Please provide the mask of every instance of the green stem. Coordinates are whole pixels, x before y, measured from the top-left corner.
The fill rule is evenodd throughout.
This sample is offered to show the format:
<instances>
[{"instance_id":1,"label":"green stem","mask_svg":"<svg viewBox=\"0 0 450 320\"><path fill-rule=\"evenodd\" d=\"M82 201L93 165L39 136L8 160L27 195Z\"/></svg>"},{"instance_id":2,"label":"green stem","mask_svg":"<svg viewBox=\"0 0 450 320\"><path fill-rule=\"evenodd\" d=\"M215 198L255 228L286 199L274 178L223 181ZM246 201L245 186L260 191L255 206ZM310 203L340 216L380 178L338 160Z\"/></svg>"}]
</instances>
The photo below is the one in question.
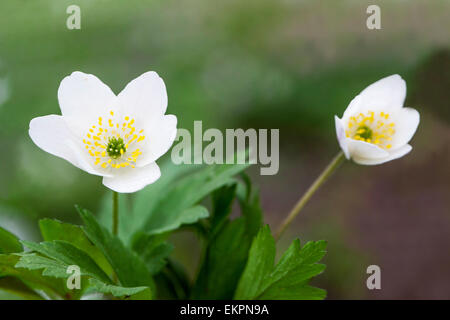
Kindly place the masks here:
<instances>
[{"instance_id":1,"label":"green stem","mask_svg":"<svg viewBox=\"0 0 450 320\"><path fill-rule=\"evenodd\" d=\"M308 202L313 195L319 188L330 176L339 166L343 161L346 158L341 150L334 158L309 188L303 196L301 197L285 219L280 226L275 235L275 239L278 240L286 229L304 207Z\"/></svg>"},{"instance_id":2,"label":"green stem","mask_svg":"<svg viewBox=\"0 0 450 320\"><path fill-rule=\"evenodd\" d=\"M118 235L119 214L118 201L118 193L114 191L113 192L113 210L112 215L113 213L112 224L112 231L114 235Z\"/></svg>"}]
</instances>

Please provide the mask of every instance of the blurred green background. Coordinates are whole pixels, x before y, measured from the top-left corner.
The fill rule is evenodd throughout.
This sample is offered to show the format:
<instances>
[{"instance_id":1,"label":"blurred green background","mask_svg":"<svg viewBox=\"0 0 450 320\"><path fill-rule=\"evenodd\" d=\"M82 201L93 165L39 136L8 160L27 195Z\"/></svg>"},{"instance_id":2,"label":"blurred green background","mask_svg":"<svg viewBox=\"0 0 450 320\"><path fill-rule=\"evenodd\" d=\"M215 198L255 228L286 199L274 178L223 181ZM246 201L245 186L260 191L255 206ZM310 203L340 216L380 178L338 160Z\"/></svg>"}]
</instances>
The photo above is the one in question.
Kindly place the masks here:
<instances>
[{"instance_id":1,"label":"blurred green background","mask_svg":"<svg viewBox=\"0 0 450 320\"><path fill-rule=\"evenodd\" d=\"M261 189L266 220L274 229L315 177L338 150L335 134L333 115L341 115L353 97L369 84L385 76L397 73L406 79L408 86L407 106L416 108L421 113L421 123L412 143L414 149L408 156L381 166L367 168L347 162L312 200L282 239L279 247L285 247L295 236L305 240L324 239L329 241L326 272L320 276L317 285L327 289L332 299L450 299L450 293L450 125L449 87L450 83L450 1L377 1L235 0L219 1L197 0L166 1L58 0L2 0L0 6L0 224L24 239L38 240L36 221L42 217L54 217L66 221L79 222L73 205L77 203L94 211L98 208L101 198L108 192L97 177L88 175L62 160L45 153L33 144L27 133L29 121L36 116L60 113L57 98L57 88L63 77L76 70L97 75L117 93L131 80L148 70L156 70L166 83L169 97L169 113L177 115L180 127L191 128L194 120L203 120L203 128L280 128L280 172L274 176L258 176L259 168L250 169L250 173ZM198 242L189 234L177 234L173 240L176 244L175 256L186 264L194 275L198 258ZM372 264L380 265L382 273L382 290L369 291L366 287L366 267ZM368 30L366 9L370 3L381 6L382 30ZM71 3L81 7L81 30L68 30L66 9Z\"/></svg>"}]
</instances>

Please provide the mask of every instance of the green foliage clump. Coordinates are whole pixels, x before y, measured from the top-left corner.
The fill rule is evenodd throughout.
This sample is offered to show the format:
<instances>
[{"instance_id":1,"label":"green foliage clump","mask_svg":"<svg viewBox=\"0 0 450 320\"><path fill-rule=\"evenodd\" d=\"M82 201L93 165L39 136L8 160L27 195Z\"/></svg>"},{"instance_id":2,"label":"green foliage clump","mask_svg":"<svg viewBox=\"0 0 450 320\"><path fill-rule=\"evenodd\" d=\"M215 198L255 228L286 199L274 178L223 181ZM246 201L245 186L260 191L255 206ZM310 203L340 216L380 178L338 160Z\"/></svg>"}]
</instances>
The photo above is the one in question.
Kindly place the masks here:
<instances>
[{"instance_id":1,"label":"green foliage clump","mask_svg":"<svg viewBox=\"0 0 450 320\"><path fill-rule=\"evenodd\" d=\"M243 172L249 165L218 165L201 168L190 166L176 166L169 164L164 167L161 179L134 196L132 208L126 207L126 197L121 194L120 225L118 236L111 233L111 204L105 201L97 217L87 210L77 207L84 226L79 226L50 219L42 219L39 224L43 240L39 243L20 240L10 232L0 228L0 289L27 299L77 299L91 297L113 299L324 299L325 291L308 285L309 280L323 271L326 266L316 263L325 255L325 241L309 242L302 247L296 239L275 265L276 250L275 241L268 226L264 224L258 193L252 187L249 179ZM202 240L203 250L199 271L194 281L188 278L183 267L170 257L174 246L169 241L170 234L186 229L196 232ZM81 289L69 289L67 285L68 267L75 265L80 269ZM235 202L239 204L241 215L233 220L230 216ZM205 204L205 198L210 198L212 204L209 210ZM236 178L239 173L242 179Z\"/></svg>"}]
</instances>

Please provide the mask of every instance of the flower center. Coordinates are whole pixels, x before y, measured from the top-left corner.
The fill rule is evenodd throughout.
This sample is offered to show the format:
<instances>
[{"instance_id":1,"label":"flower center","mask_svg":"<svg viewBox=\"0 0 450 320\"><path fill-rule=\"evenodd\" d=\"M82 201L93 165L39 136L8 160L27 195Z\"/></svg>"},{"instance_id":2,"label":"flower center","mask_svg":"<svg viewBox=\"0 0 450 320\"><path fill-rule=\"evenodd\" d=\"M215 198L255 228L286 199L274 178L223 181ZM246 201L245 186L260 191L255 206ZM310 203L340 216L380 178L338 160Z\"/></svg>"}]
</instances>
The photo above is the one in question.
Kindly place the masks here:
<instances>
[{"instance_id":1,"label":"flower center","mask_svg":"<svg viewBox=\"0 0 450 320\"><path fill-rule=\"evenodd\" d=\"M390 142L395 132L395 123L390 121L389 122L390 115L384 112L376 113L372 111L367 111L365 114L363 113L350 117L346 131L346 136L352 139L371 143L385 149L390 149L392 146Z\"/></svg>"},{"instance_id":2,"label":"flower center","mask_svg":"<svg viewBox=\"0 0 450 320\"><path fill-rule=\"evenodd\" d=\"M126 150L126 148L122 138L121 137L117 138L113 136L109 138L107 147L106 149L108 154L111 158L116 159L123 155Z\"/></svg>"},{"instance_id":3,"label":"flower center","mask_svg":"<svg viewBox=\"0 0 450 320\"><path fill-rule=\"evenodd\" d=\"M139 157L142 153L139 148L139 146L145 138L143 134L143 129L136 133L136 129L134 125L135 120L127 116L121 119L114 115L114 111L110 111L107 123L103 124L103 118L99 116L97 125L92 126L83 141L84 144L89 154L94 160L94 165L99 165L105 169L109 167L118 169L129 166L134 168Z\"/></svg>"}]
</instances>

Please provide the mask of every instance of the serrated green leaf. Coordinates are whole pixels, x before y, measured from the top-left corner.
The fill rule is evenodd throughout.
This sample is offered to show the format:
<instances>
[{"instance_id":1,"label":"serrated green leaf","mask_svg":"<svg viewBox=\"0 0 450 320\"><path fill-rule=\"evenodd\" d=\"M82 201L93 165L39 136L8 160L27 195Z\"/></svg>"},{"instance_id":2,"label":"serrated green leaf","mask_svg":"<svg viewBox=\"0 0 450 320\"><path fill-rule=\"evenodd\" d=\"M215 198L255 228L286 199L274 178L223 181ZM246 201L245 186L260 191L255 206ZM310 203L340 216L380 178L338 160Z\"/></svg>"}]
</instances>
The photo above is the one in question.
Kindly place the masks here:
<instances>
[{"instance_id":1,"label":"serrated green leaf","mask_svg":"<svg viewBox=\"0 0 450 320\"><path fill-rule=\"evenodd\" d=\"M59 240L48 242L41 242L39 244L27 241L21 241L24 245L33 250L52 259L58 263L46 266L45 275L50 275L49 273L54 272L55 276L64 277L68 278L67 268L72 265L77 265L80 269L81 275L84 275L96 278L107 283L111 283L110 279L106 274L87 253L77 248L68 242ZM27 259L21 259L17 266L23 267L27 268ZM33 266L35 268L36 260L32 261ZM41 263L42 259L38 261ZM56 270L52 270L53 267Z\"/></svg>"},{"instance_id":2,"label":"serrated green leaf","mask_svg":"<svg viewBox=\"0 0 450 320\"><path fill-rule=\"evenodd\" d=\"M151 289L147 287L130 287L132 288L118 286L104 283L93 278L88 280L96 291L106 294L110 294L116 297L128 299L133 300L148 300L152 299Z\"/></svg>"},{"instance_id":3,"label":"serrated green leaf","mask_svg":"<svg viewBox=\"0 0 450 320\"><path fill-rule=\"evenodd\" d=\"M91 243L81 228L81 227L51 219L43 219L39 221L41 233L45 241L61 240L66 241L81 250L87 253L107 275L113 275L113 270L109 263L101 251Z\"/></svg>"},{"instance_id":4,"label":"serrated green leaf","mask_svg":"<svg viewBox=\"0 0 450 320\"><path fill-rule=\"evenodd\" d=\"M15 267L19 261L21 257L17 255L13 254L0 254L0 277L12 276L19 279L31 288L38 290L43 290L52 297L56 295L62 297L65 293L66 289L63 282L59 279L44 276L41 271L18 268Z\"/></svg>"},{"instance_id":5,"label":"serrated green leaf","mask_svg":"<svg viewBox=\"0 0 450 320\"><path fill-rule=\"evenodd\" d=\"M144 262L135 252L130 249L126 248L119 238L113 235L103 227L99 225L93 215L85 209L77 208L85 225L83 229L87 236L103 253L115 271L122 286L127 287L137 287L146 286L151 288L153 292L155 286L151 275Z\"/></svg>"},{"instance_id":6,"label":"serrated green leaf","mask_svg":"<svg viewBox=\"0 0 450 320\"><path fill-rule=\"evenodd\" d=\"M8 231L0 227L0 254L19 252L21 252L23 249L22 245L20 244L19 240L15 235Z\"/></svg>"},{"instance_id":7,"label":"serrated green leaf","mask_svg":"<svg viewBox=\"0 0 450 320\"><path fill-rule=\"evenodd\" d=\"M326 241L308 242L302 249L299 240L295 240L283 255L275 267L273 267L275 255L275 242L267 227L263 227L254 240L249 253L249 258L245 270L240 279L235 295L235 299L323 299L326 291L319 289L307 286L308 280L324 271L325 266L317 263L325 254Z\"/></svg>"},{"instance_id":8,"label":"serrated green leaf","mask_svg":"<svg viewBox=\"0 0 450 320\"><path fill-rule=\"evenodd\" d=\"M34 253L21 254L20 259L15 266L17 268L24 268L30 270L39 270L43 268L42 275L51 277L60 278L64 278L64 279L68 277L67 270L68 265L62 262L49 258L38 255Z\"/></svg>"},{"instance_id":9,"label":"serrated green leaf","mask_svg":"<svg viewBox=\"0 0 450 320\"><path fill-rule=\"evenodd\" d=\"M264 290L277 282L282 280L291 282L296 280L296 275L301 268L305 268L318 262L325 255L326 241L307 242L302 249L299 241L297 238L291 245L282 257L271 274L265 279ZM325 268L319 266L320 272Z\"/></svg>"},{"instance_id":10,"label":"serrated green leaf","mask_svg":"<svg viewBox=\"0 0 450 320\"><path fill-rule=\"evenodd\" d=\"M261 288L264 280L270 273L272 271L276 252L275 241L271 234L270 227L267 225L263 227L254 240L249 253L249 258L244 272L238 284L235 295L235 299L245 300L254 298L261 292Z\"/></svg>"}]
</instances>

